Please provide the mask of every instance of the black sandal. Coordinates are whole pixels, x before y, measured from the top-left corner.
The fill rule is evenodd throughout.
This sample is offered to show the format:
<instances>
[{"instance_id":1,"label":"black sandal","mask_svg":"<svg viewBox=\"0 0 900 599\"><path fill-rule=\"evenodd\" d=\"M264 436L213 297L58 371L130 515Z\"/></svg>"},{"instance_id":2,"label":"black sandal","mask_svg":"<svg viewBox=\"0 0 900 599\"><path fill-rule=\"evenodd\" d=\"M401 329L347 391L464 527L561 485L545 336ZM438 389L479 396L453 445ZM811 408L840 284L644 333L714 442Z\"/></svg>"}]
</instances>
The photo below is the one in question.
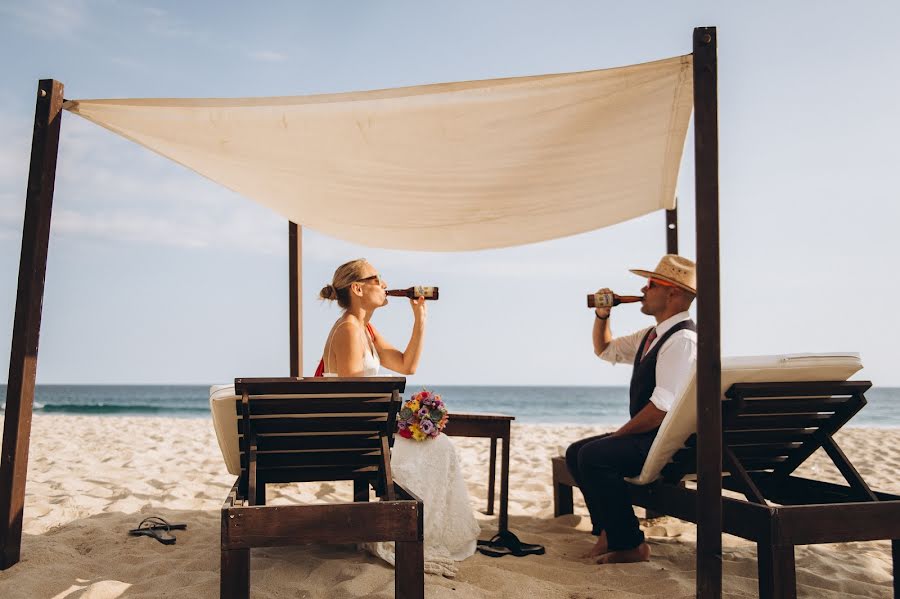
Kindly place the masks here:
<instances>
[{"instance_id":1,"label":"black sandal","mask_svg":"<svg viewBox=\"0 0 900 599\"><path fill-rule=\"evenodd\" d=\"M161 517L152 516L146 518L140 522L139 527L128 531L129 535L134 536L147 536L152 538L165 545L171 545L176 543L176 538L171 534L170 530L186 530L187 524L171 524Z\"/></svg>"},{"instance_id":2,"label":"black sandal","mask_svg":"<svg viewBox=\"0 0 900 599\"><path fill-rule=\"evenodd\" d=\"M513 555L512 551L508 548L502 545L492 546L485 544L479 544L476 549L484 555L491 557L502 557L508 555ZM479 543L484 543L486 542L479 541Z\"/></svg>"},{"instance_id":3,"label":"black sandal","mask_svg":"<svg viewBox=\"0 0 900 599\"><path fill-rule=\"evenodd\" d=\"M481 540L477 541L477 550L483 554L492 557L501 557L505 555L512 555L519 557L530 555L541 555L545 553L545 549L542 545L522 543L515 534L509 531L501 531L488 541Z\"/></svg>"}]
</instances>

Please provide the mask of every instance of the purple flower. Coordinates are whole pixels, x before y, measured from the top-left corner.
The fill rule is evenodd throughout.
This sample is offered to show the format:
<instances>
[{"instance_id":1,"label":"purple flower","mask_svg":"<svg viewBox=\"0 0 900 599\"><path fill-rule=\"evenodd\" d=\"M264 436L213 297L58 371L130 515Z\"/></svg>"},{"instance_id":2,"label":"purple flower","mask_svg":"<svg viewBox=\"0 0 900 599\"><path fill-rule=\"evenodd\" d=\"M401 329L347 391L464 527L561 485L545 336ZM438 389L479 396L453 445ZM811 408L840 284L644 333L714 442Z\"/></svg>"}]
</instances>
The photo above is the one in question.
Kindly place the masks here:
<instances>
[{"instance_id":1,"label":"purple flower","mask_svg":"<svg viewBox=\"0 0 900 599\"><path fill-rule=\"evenodd\" d=\"M408 428L408 424L405 420L401 420L399 421L398 422L398 429L403 430Z\"/></svg>"},{"instance_id":2,"label":"purple flower","mask_svg":"<svg viewBox=\"0 0 900 599\"><path fill-rule=\"evenodd\" d=\"M418 415L420 419L427 419L429 415L430 412L428 408L424 407L423 407L418 410Z\"/></svg>"},{"instance_id":3,"label":"purple flower","mask_svg":"<svg viewBox=\"0 0 900 599\"><path fill-rule=\"evenodd\" d=\"M423 419L420 423L420 430L427 435L431 435L435 429L435 425L431 420L427 419Z\"/></svg>"}]
</instances>

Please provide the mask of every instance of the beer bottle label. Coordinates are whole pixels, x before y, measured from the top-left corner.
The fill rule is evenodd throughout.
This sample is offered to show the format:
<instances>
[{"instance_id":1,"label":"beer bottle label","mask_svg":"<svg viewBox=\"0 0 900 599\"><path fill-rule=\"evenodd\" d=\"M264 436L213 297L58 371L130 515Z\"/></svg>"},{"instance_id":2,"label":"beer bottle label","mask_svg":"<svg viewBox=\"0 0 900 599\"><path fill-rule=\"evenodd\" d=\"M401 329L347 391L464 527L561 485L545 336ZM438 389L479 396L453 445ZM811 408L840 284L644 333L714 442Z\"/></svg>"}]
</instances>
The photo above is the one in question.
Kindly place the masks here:
<instances>
[{"instance_id":1,"label":"beer bottle label","mask_svg":"<svg viewBox=\"0 0 900 599\"><path fill-rule=\"evenodd\" d=\"M609 308L613 307L614 295L611 293L601 293L597 292L599 293L595 293L595 308Z\"/></svg>"},{"instance_id":2,"label":"beer bottle label","mask_svg":"<svg viewBox=\"0 0 900 599\"><path fill-rule=\"evenodd\" d=\"M428 298L434 295L433 291L433 287L427 286L416 286L413 288L413 292L414 297L423 297Z\"/></svg>"}]
</instances>

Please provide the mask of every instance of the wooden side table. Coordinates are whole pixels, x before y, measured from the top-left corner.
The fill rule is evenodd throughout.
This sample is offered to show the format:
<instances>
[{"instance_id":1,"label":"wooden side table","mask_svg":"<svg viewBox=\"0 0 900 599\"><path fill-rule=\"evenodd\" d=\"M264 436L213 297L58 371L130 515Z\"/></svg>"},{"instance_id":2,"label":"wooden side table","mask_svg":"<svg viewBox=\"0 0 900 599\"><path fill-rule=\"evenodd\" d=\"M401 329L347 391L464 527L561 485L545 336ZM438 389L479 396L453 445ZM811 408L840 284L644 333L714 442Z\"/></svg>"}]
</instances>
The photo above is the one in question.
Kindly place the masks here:
<instances>
[{"instance_id":1,"label":"wooden side table","mask_svg":"<svg viewBox=\"0 0 900 599\"><path fill-rule=\"evenodd\" d=\"M515 417L506 415L494 414L476 414L452 413L443 432L449 436L488 438L491 440L490 453L487 514L492 515L494 511L497 441L502 439L500 485L499 531L504 532L508 530L508 486L510 447L510 438L511 422Z\"/></svg>"}]
</instances>

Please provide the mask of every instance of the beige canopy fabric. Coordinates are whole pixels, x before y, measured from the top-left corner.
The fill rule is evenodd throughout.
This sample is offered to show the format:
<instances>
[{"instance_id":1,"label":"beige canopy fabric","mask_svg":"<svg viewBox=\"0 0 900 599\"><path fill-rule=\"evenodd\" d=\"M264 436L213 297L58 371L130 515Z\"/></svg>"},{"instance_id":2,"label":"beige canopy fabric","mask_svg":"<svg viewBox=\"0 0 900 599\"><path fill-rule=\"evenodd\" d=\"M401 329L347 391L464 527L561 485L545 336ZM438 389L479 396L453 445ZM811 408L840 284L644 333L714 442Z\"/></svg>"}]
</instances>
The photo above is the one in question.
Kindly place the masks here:
<instances>
[{"instance_id":1,"label":"beige canopy fabric","mask_svg":"<svg viewBox=\"0 0 900 599\"><path fill-rule=\"evenodd\" d=\"M66 109L140 144L274 210L294 222L332 236L369 246L413 250L453 251L505 247L574 235L674 206L676 180L692 107L692 57L688 55L629 67L573 73L420 86L376 91L295 97L224 99L164 99L80 100L66 102Z\"/></svg>"}]
</instances>

